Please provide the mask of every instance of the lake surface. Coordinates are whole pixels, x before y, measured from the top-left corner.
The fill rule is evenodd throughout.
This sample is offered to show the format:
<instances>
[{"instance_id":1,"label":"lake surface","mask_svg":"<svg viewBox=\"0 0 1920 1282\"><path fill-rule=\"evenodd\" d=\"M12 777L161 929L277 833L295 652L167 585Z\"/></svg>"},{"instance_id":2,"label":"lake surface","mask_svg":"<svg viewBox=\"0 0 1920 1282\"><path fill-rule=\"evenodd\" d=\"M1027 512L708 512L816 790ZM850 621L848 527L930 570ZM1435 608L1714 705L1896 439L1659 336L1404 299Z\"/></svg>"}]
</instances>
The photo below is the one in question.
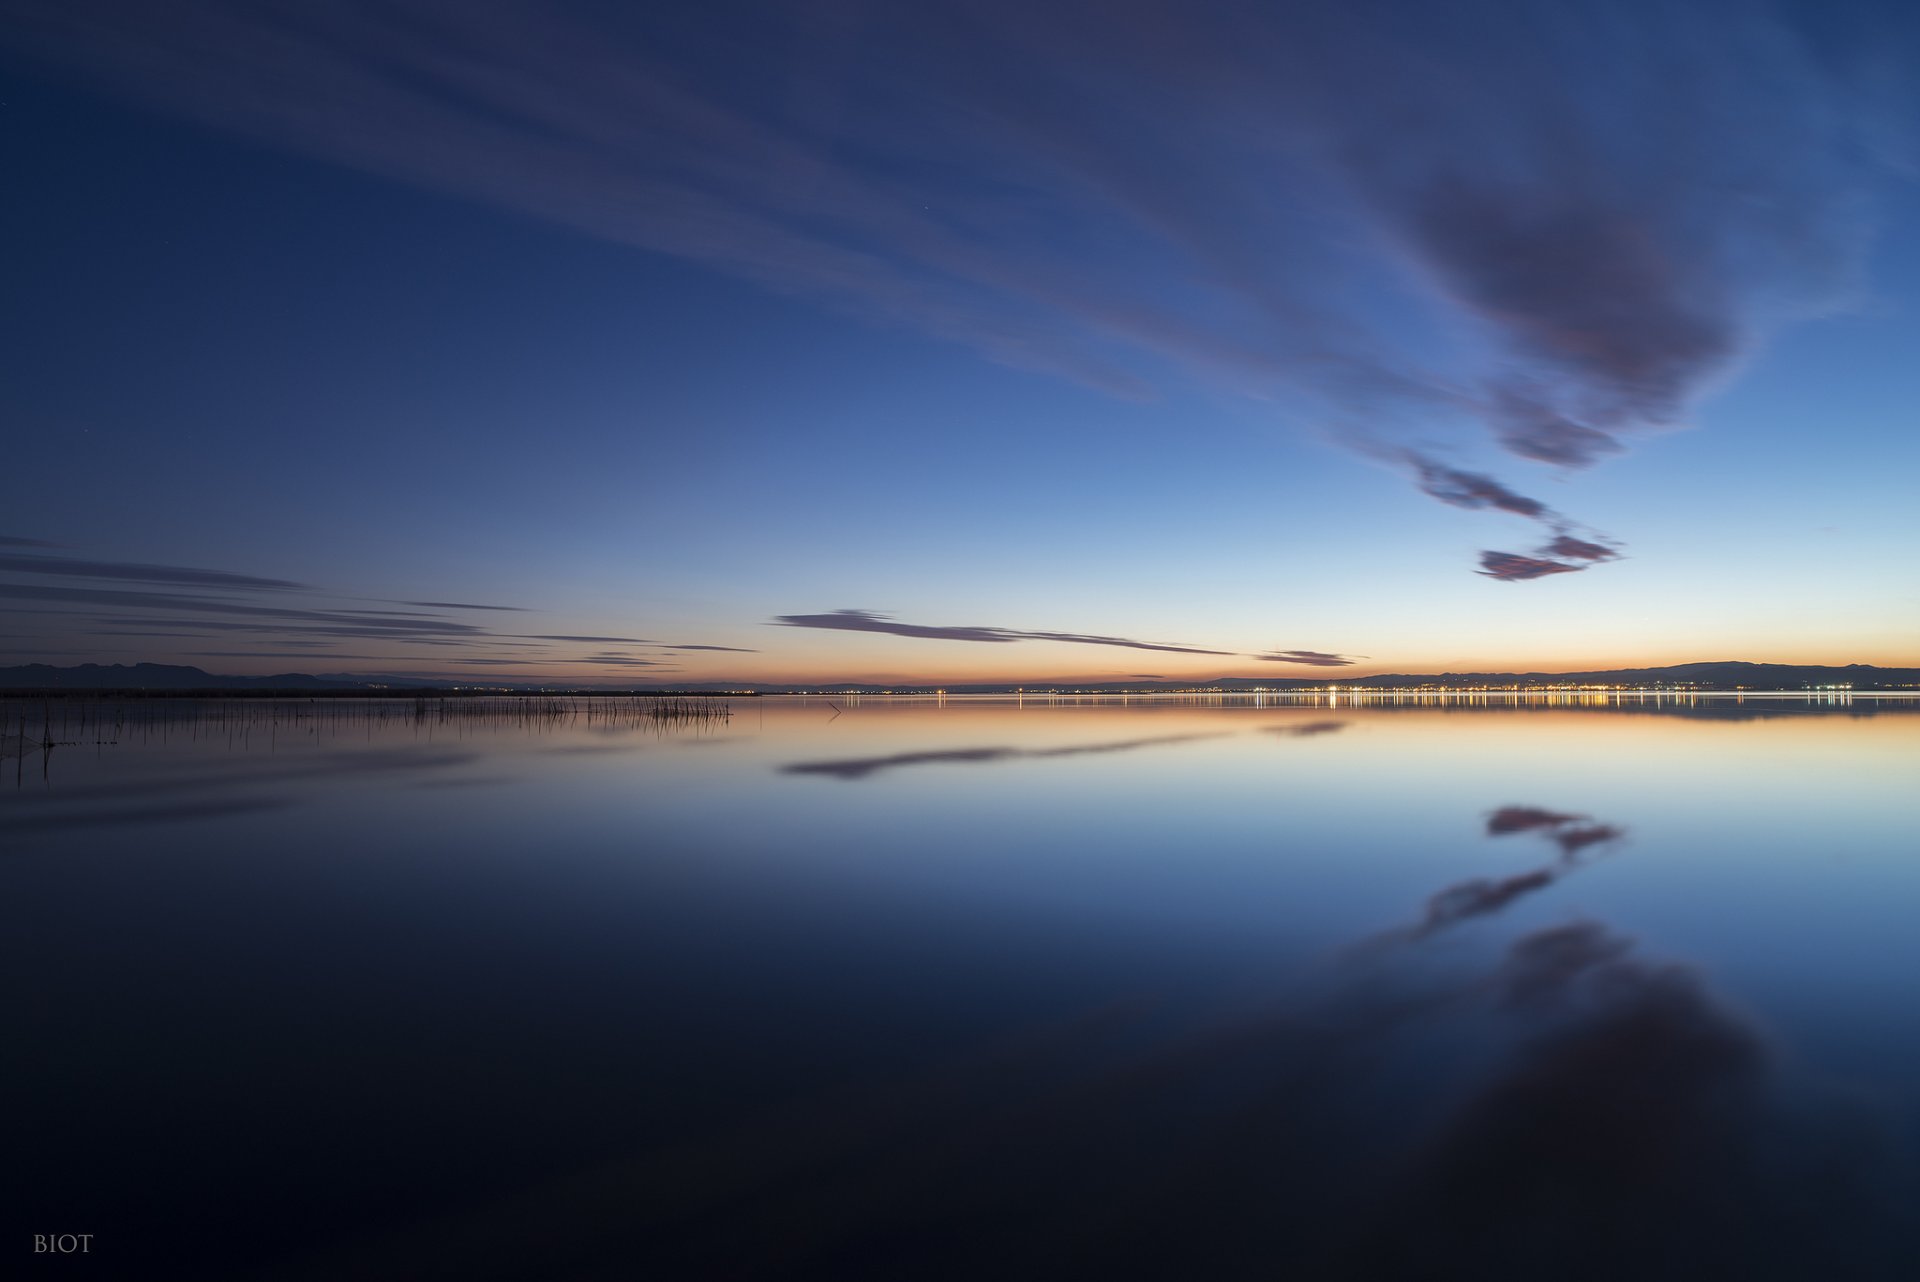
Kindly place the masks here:
<instances>
[{"instance_id":1,"label":"lake surface","mask_svg":"<svg viewBox=\"0 0 1920 1282\"><path fill-rule=\"evenodd\" d=\"M5 1072L16 1234L92 1234L90 1255L36 1260L34 1276L350 1278L1909 1278L1920 1275L1920 703L1903 698L1612 699L738 698L725 720L661 723L626 701L477 705L415 716L411 701L103 705L8 709L0 734L0 942L8 991Z\"/></svg>"}]
</instances>

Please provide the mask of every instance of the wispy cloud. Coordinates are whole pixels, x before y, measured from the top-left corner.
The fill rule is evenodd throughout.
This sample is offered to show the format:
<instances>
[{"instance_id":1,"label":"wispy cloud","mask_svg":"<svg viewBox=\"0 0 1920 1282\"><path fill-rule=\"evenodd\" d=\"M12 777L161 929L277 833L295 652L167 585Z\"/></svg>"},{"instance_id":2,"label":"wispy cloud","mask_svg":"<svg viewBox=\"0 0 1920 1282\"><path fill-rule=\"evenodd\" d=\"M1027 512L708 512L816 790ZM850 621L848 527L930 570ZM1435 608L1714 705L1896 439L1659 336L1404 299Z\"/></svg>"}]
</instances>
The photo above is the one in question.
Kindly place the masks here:
<instances>
[{"instance_id":1,"label":"wispy cloud","mask_svg":"<svg viewBox=\"0 0 1920 1282\"><path fill-rule=\"evenodd\" d=\"M1504 581L1525 581L1559 574L1579 572L1587 569L1586 565L1499 551L1484 551L1480 557L1481 570L1477 572L1484 576Z\"/></svg>"},{"instance_id":2,"label":"wispy cloud","mask_svg":"<svg viewBox=\"0 0 1920 1282\"><path fill-rule=\"evenodd\" d=\"M1270 652L1248 656L1270 662L1322 667L1333 667L1352 666L1360 656L1351 656L1306 650Z\"/></svg>"},{"instance_id":3,"label":"wispy cloud","mask_svg":"<svg viewBox=\"0 0 1920 1282\"><path fill-rule=\"evenodd\" d=\"M529 612L526 607L522 607L454 602L428 601L406 601L400 603L427 608L438 609L471 610L501 612Z\"/></svg>"},{"instance_id":4,"label":"wispy cloud","mask_svg":"<svg viewBox=\"0 0 1920 1282\"><path fill-rule=\"evenodd\" d=\"M207 650L186 652L186 657L201 658L262 658L311 660L323 658L329 662L343 660L381 662L393 661L391 656L345 653L329 650L321 654L310 650ZM297 642L285 642L284 645L297 645Z\"/></svg>"},{"instance_id":5,"label":"wispy cloud","mask_svg":"<svg viewBox=\"0 0 1920 1282\"><path fill-rule=\"evenodd\" d=\"M12 614L43 616L66 647L44 652L78 654L80 639L113 637L257 643L254 649L205 649L188 652L195 657L270 658L298 657L315 661L409 662L404 657L346 653L334 649L341 641L379 641L395 647L457 652L440 660L448 664L514 666L579 662L670 671L679 667L662 659L610 653L590 660L569 660L546 653L557 643L660 645L642 638L565 634L529 635L498 633L486 625L454 617L460 611L531 613L521 607L424 600L399 602L412 610L361 606L337 608L325 603L339 598L297 581L213 569L0 551L0 576L81 580L77 583L0 581L0 601L34 602L45 608L12 610ZM743 652L735 647L686 642L662 649ZM92 579L142 584L138 588L90 586ZM42 546L35 540L8 539L3 546ZM6 651L21 655L42 651L11 644ZM54 639L45 631L25 640Z\"/></svg>"},{"instance_id":6,"label":"wispy cloud","mask_svg":"<svg viewBox=\"0 0 1920 1282\"><path fill-rule=\"evenodd\" d=\"M1591 561L1615 560L1619 554L1614 548L1598 543L1578 538L1563 532L1540 550L1543 555Z\"/></svg>"},{"instance_id":7,"label":"wispy cloud","mask_svg":"<svg viewBox=\"0 0 1920 1282\"><path fill-rule=\"evenodd\" d=\"M451 620L283 606L258 605L235 599L130 590L0 584L0 597L16 599L142 609L174 613L227 615L310 624L318 628L345 628L357 636L368 633L415 634L438 636L485 636L485 629Z\"/></svg>"},{"instance_id":8,"label":"wispy cloud","mask_svg":"<svg viewBox=\"0 0 1920 1282\"><path fill-rule=\"evenodd\" d=\"M1452 506L1469 509L1494 509L1533 519L1552 519L1553 513L1543 502L1516 493L1492 477L1448 467L1410 450L1405 456L1416 472L1420 489L1428 495Z\"/></svg>"},{"instance_id":9,"label":"wispy cloud","mask_svg":"<svg viewBox=\"0 0 1920 1282\"><path fill-rule=\"evenodd\" d=\"M1137 640L1106 635L1014 629L987 625L952 625L936 626L902 623L875 612L857 609L842 609L822 614L781 615L773 621L775 626L877 633L913 638L1001 644L1032 640L1042 640L1128 648L1140 650L1232 657L1236 652Z\"/></svg>"},{"instance_id":10,"label":"wispy cloud","mask_svg":"<svg viewBox=\"0 0 1920 1282\"><path fill-rule=\"evenodd\" d=\"M252 590L290 590L308 587L294 581L203 569L142 563L97 561L55 556L0 554L0 571L41 576L103 579L195 587Z\"/></svg>"},{"instance_id":11,"label":"wispy cloud","mask_svg":"<svg viewBox=\"0 0 1920 1282\"><path fill-rule=\"evenodd\" d=\"M1834 306L1856 289L1876 188L1898 159L1901 30L1875 23L1872 41L1812 14L1628 0L1525 7L1475 2L1394 11L1316 0L1266 11L1185 0L931 3L878 15L749 4L738 21L761 36L714 53L711 29L659 7L619 12L426 0L317 8L212 0L168 4L0 0L9 41L129 93L246 135L714 269L1130 396L1180 376L1262 396L1301 423L1353 444L1474 427L1516 459L1566 469L1590 466L1648 431L1674 426L1781 321ZM1526 516L1525 501L1442 480L1428 488Z\"/></svg>"},{"instance_id":12,"label":"wispy cloud","mask_svg":"<svg viewBox=\"0 0 1920 1282\"><path fill-rule=\"evenodd\" d=\"M1523 581L1559 574L1580 572L1599 562L1619 559L1615 546L1573 534L1574 522L1539 500L1518 493L1491 476L1450 467L1415 451L1401 451L1397 458L1412 469L1422 492L1448 505L1473 510L1490 509L1540 522L1555 530L1554 537L1532 555L1490 550L1480 553L1480 575L1506 581Z\"/></svg>"},{"instance_id":13,"label":"wispy cloud","mask_svg":"<svg viewBox=\"0 0 1920 1282\"><path fill-rule=\"evenodd\" d=\"M1522 581L1552 575L1584 571L1596 563L1618 559L1620 554L1615 547L1574 536L1563 529L1554 538L1530 555L1498 551L1482 551L1480 559L1482 575L1506 581Z\"/></svg>"}]
</instances>

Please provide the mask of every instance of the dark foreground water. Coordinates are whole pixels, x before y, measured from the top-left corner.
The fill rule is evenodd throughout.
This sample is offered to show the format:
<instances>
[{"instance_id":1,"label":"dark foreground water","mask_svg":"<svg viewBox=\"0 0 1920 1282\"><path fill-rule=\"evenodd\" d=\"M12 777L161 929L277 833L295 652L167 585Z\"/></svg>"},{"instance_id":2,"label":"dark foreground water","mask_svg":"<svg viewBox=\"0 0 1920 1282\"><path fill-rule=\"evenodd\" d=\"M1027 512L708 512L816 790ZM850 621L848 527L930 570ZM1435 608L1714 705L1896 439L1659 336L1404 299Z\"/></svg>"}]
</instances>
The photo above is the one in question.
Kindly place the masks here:
<instances>
[{"instance_id":1,"label":"dark foreground water","mask_svg":"<svg viewBox=\"0 0 1920 1282\"><path fill-rule=\"evenodd\" d=\"M536 1279L1915 1278L1920 1270L1920 706L1903 700L1723 699L1686 702L1322 704L1255 700L737 700L728 721L673 725L614 709L412 717L410 704L145 705L84 725L9 725L0 744L0 847L9 1276ZM33 1235L91 1234L87 1256L34 1255Z\"/></svg>"}]
</instances>

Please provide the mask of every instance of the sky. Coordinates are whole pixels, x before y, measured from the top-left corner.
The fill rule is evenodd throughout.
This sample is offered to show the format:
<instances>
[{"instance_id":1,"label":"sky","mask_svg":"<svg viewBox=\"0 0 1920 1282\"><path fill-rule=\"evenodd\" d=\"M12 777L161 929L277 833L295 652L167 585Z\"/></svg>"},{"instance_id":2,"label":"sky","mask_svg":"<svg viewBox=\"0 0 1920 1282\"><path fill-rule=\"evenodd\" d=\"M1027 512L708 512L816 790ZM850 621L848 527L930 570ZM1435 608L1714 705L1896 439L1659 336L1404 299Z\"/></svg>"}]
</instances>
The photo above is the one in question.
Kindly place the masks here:
<instances>
[{"instance_id":1,"label":"sky","mask_svg":"<svg viewBox=\"0 0 1920 1282\"><path fill-rule=\"evenodd\" d=\"M1706 660L1920 665L1919 196L1913 183L1920 21L1901 5L1248 3L1184 0L710 5L0 1L0 436L0 664L174 662L237 675L307 672L599 685L1090 681L1624 667Z\"/></svg>"}]
</instances>

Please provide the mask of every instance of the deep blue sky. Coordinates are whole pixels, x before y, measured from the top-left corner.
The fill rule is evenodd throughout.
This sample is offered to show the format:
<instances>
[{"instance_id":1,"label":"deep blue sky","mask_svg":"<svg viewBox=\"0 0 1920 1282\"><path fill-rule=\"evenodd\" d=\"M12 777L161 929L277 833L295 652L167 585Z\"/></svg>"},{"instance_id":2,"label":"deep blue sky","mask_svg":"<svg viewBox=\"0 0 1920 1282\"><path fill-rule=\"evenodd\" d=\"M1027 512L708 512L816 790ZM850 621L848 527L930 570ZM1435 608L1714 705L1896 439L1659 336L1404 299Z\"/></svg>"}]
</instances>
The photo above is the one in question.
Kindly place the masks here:
<instances>
[{"instance_id":1,"label":"deep blue sky","mask_svg":"<svg viewBox=\"0 0 1920 1282\"><path fill-rule=\"evenodd\" d=\"M1707 658L1920 663L1915 476L1920 282L1906 88L1920 67L1897 9L1821 16L1757 6L1377 6L707 7L644 20L618 6L5 4L0 40L5 467L0 662L170 660L222 671L472 673L593 680L1088 678L1641 664Z\"/></svg>"}]
</instances>

